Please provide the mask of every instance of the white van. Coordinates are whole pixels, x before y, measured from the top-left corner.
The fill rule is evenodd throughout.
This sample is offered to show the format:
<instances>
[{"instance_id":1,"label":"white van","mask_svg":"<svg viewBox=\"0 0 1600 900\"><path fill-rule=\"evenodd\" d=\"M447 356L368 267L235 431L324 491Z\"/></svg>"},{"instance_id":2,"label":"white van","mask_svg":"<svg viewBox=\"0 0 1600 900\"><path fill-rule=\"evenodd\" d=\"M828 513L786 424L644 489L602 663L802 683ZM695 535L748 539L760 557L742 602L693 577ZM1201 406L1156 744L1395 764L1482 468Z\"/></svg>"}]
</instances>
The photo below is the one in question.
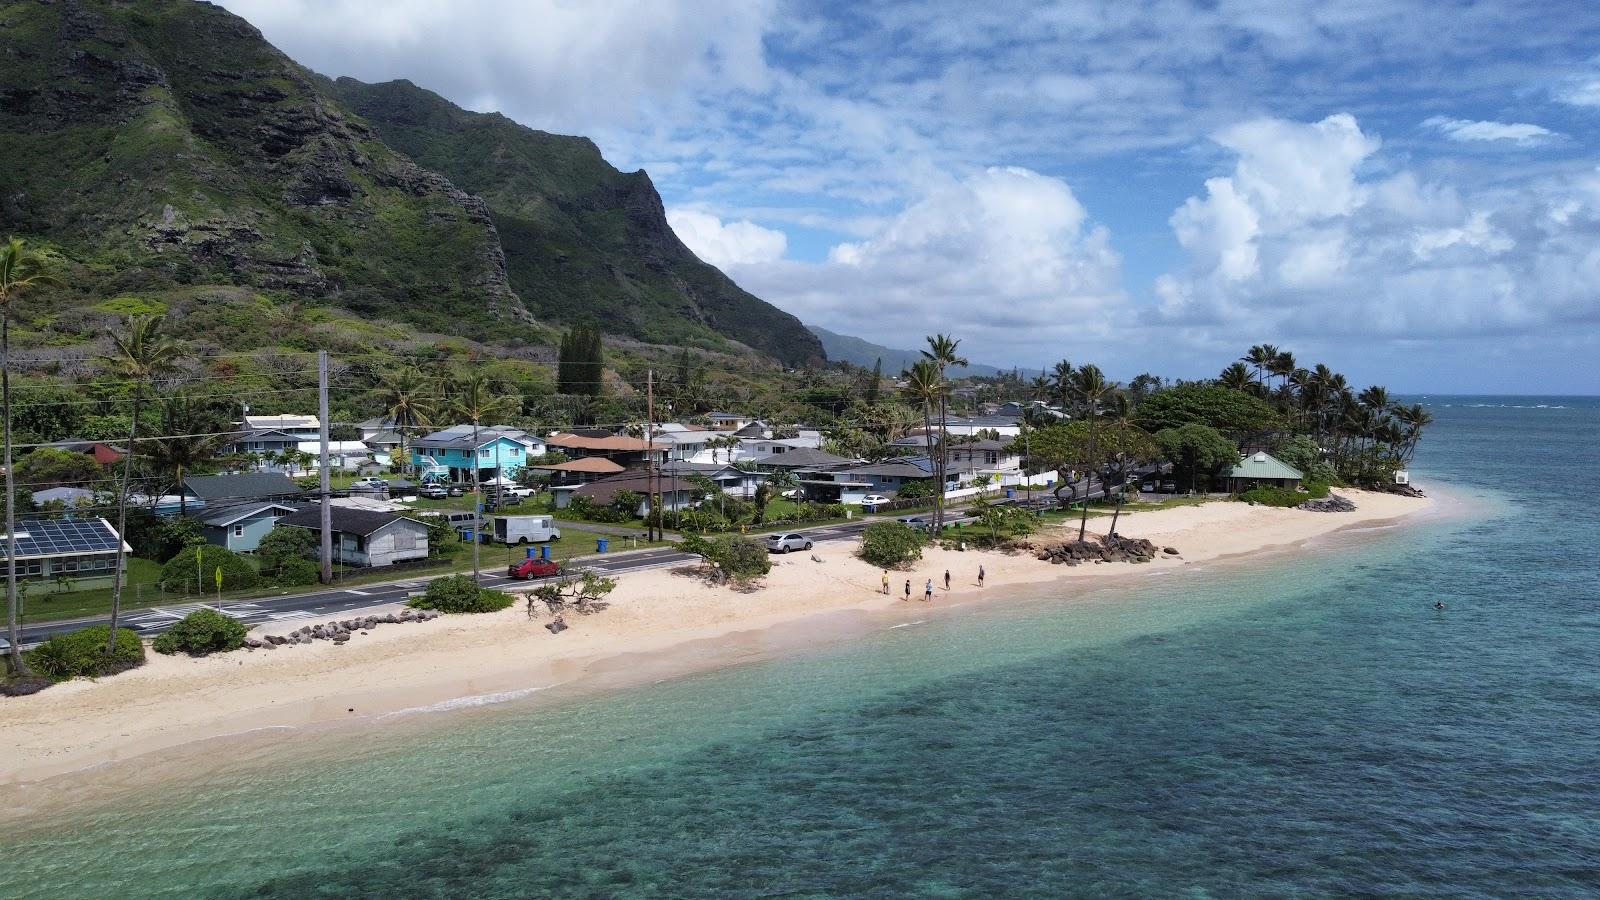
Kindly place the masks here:
<instances>
[{"instance_id":1,"label":"white van","mask_svg":"<svg viewBox=\"0 0 1600 900\"><path fill-rule=\"evenodd\" d=\"M560 539L561 533L554 525L554 517L547 515L522 515L518 516L499 516L494 518L493 540L498 543L513 544L542 543Z\"/></svg>"}]
</instances>

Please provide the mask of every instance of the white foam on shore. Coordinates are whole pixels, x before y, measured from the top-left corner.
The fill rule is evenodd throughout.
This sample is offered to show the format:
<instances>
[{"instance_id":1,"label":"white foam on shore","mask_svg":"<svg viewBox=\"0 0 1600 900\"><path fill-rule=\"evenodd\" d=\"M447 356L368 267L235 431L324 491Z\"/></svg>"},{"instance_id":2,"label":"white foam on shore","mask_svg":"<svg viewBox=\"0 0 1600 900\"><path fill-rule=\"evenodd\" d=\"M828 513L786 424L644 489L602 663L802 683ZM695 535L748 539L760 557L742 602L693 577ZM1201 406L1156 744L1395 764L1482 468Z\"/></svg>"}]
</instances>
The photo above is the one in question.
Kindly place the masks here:
<instances>
[{"instance_id":1,"label":"white foam on shore","mask_svg":"<svg viewBox=\"0 0 1600 900\"><path fill-rule=\"evenodd\" d=\"M913 622L897 624L890 627L890 630L909 627L926 624L926 620L918 620Z\"/></svg>"},{"instance_id":2,"label":"white foam on shore","mask_svg":"<svg viewBox=\"0 0 1600 900\"><path fill-rule=\"evenodd\" d=\"M374 721L381 721L392 718L417 714L435 713L511 702L549 689L558 685L541 686L508 691L466 696L447 700L429 705L402 709L376 716Z\"/></svg>"}]
</instances>

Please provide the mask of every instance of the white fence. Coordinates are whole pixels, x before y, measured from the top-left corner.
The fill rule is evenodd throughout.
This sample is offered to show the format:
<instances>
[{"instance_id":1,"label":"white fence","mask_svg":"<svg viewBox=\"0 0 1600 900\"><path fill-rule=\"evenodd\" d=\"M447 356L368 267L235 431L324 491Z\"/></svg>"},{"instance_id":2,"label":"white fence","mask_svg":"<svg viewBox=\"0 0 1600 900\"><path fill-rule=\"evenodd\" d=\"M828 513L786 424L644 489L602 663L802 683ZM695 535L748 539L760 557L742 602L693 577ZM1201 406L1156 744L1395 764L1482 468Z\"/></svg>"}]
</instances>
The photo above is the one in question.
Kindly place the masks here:
<instances>
[{"instance_id":1,"label":"white fence","mask_svg":"<svg viewBox=\"0 0 1600 900\"><path fill-rule=\"evenodd\" d=\"M945 492L944 496L947 501L990 493L996 493L1010 487L1047 487L1053 485L1059 477L1055 469L1029 476L1021 473L1001 475L999 481L983 486L964 487Z\"/></svg>"}]
</instances>

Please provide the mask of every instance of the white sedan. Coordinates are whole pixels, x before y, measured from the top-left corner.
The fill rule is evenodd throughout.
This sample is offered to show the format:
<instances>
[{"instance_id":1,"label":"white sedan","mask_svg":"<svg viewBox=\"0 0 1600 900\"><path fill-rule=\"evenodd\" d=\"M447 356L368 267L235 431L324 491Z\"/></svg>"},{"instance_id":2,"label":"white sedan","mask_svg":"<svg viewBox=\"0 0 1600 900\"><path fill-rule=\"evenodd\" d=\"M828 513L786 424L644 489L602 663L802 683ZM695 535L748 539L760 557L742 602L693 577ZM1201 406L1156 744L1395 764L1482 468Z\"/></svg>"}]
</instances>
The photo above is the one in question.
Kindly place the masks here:
<instances>
[{"instance_id":1,"label":"white sedan","mask_svg":"<svg viewBox=\"0 0 1600 900\"><path fill-rule=\"evenodd\" d=\"M873 512L880 506L885 505L891 502L887 496L873 494L866 496L862 501L862 505L866 511Z\"/></svg>"}]
</instances>

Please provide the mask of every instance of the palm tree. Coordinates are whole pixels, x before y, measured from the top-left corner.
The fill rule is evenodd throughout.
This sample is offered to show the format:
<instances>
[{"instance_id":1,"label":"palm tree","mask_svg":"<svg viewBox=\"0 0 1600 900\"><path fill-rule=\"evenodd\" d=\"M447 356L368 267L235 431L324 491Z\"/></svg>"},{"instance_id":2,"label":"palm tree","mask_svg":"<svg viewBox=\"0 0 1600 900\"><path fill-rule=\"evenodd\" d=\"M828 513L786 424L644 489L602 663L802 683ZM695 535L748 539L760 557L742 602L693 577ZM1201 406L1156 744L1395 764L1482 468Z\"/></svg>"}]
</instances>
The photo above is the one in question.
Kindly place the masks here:
<instances>
[{"instance_id":1,"label":"palm tree","mask_svg":"<svg viewBox=\"0 0 1600 900\"><path fill-rule=\"evenodd\" d=\"M920 404L922 411L924 434L930 464L934 458L934 432L931 422L933 406L943 394L944 386L935 364L930 359L920 359L901 375L905 383L901 390L902 394L913 402Z\"/></svg>"},{"instance_id":2,"label":"palm tree","mask_svg":"<svg viewBox=\"0 0 1600 900\"><path fill-rule=\"evenodd\" d=\"M161 415L161 430L166 436L149 441L142 454L161 472L170 474L180 501L180 516L187 516L185 478L194 468L213 459L221 437L206 432L191 398L183 394L174 394L164 399Z\"/></svg>"},{"instance_id":3,"label":"palm tree","mask_svg":"<svg viewBox=\"0 0 1600 900\"><path fill-rule=\"evenodd\" d=\"M1096 444L1098 411L1099 404L1104 397L1115 390L1115 385L1107 381L1099 367L1093 364L1087 364L1079 368L1074 378L1074 392L1083 401L1088 419L1089 443L1089 463L1091 474L1099 469ZM1083 542L1086 531L1089 493L1092 488L1092 481L1087 484L1080 524L1079 542Z\"/></svg>"},{"instance_id":4,"label":"palm tree","mask_svg":"<svg viewBox=\"0 0 1600 900\"><path fill-rule=\"evenodd\" d=\"M1254 345L1239 361L1252 367L1255 371L1258 383L1263 382L1265 371L1277 357L1278 351L1274 345L1264 344L1262 345Z\"/></svg>"},{"instance_id":5,"label":"palm tree","mask_svg":"<svg viewBox=\"0 0 1600 900\"><path fill-rule=\"evenodd\" d=\"M113 574L113 590L108 653L114 652L122 592L125 579L123 569L125 554L126 513L132 474L140 412L145 390L159 378L173 371L182 350L175 341L163 333L164 316L130 316L125 334L112 335L113 352L102 360L119 376L131 382L133 386L128 444L124 459L124 468L118 492L118 537Z\"/></svg>"},{"instance_id":6,"label":"palm tree","mask_svg":"<svg viewBox=\"0 0 1600 900\"><path fill-rule=\"evenodd\" d=\"M506 415L515 408L519 399L505 394L497 394L489 378L479 373L470 375L454 384L451 390L450 407L453 413L470 421L473 426L471 481L474 501L473 546L473 569L475 581L481 583L480 557L482 505L480 486L480 465L479 461L480 427L483 421Z\"/></svg>"},{"instance_id":7,"label":"palm tree","mask_svg":"<svg viewBox=\"0 0 1600 900\"><path fill-rule=\"evenodd\" d=\"M13 302L30 287L60 282L45 271L55 260L52 254L27 249L23 239L13 237L0 246L0 405L3 409L4 474L7 576L8 637L10 670L14 675L27 675L28 671L20 649L20 630L16 557L15 493L13 475L10 385L9 326L13 312Z\"/></svg>"},{"instance_id":8,"label":"palm tree","mask_svg":"<svg viewBox=\"0 0 1600 900\"><path fill-rule=\"evenodd\" d=\"M411 472L411 463L407 448L407 437L416 429L430 426L434 408L430 390L430 380L416 366L406 366L388 376L379 388L378 393L384 416L389 419L400 437L400 452L403 472Z\"/></svg>"},{"instance_id":9,"label":"palm tree","mask_svg":"<svg viewBox=\"0 0 1600 900\"><path fill-rule=\"evenodd\" d=\"M942 532L947 460L947 438L948 390L940 390L940 430L941 442L940 453L934 461L936 473L935 515L935 534ZM959 339L953 339L942 333L927 337L928 349L921 352L923 357L936 365L942 386L946 386L946 369L951 366L968 366L970 361L958 354Z\"/></svg>"},{"instance_id":10,"label":"palm tree","mask_svg":"<svg viewBox=\"0 0 1600 900\"><path fill-rule=\"evenodd\" d=\"M1242 362L1236 361L1223 370L1219 375L1218 381L1221 386L1237 391L1254 394L1260 385L1253 379L1249 366Z\"/></svg>"},{"instance_id":11,"label":"palm tree","mask_svg":"<svg viewBox=\"0 0 1600 900\"><path fill-rule=\"evenodd\" d=\"M1272 376L1282 378L1282 384L1287 384L1290 375L1296 371L1296 361L1293 353L1286 351L1280 351L1275 354L1272 360L1268 365L1268 371Z\"/></svg>"},{"instance_id":12,"label":"palm tree","mask_svg":"<svg viewBox=\"0 0 1600 900\"><path fill-rule=\"evenodd\" d=\"M1073 388L1072 390L1074 368L1068 360L1064 359L1054 364L1049 376L1049 383L1051 387L1063 413L1070 413L1072 406Z\"/></svg>"},{"instance_id":13,"label":"palm tree","mask_svg":"<svg viewBox=\"0 0 1600 900\"><path fill-rule=\"evenodd\" d=\"M1433 422L1433 417L1422 404L1413 404L1409 406L1395 406L1393 412L1403 430L1400 445L1399 457L1402 464L1408 464L1414 453L1424 428Z\"/></svg>"}]
</instances>

